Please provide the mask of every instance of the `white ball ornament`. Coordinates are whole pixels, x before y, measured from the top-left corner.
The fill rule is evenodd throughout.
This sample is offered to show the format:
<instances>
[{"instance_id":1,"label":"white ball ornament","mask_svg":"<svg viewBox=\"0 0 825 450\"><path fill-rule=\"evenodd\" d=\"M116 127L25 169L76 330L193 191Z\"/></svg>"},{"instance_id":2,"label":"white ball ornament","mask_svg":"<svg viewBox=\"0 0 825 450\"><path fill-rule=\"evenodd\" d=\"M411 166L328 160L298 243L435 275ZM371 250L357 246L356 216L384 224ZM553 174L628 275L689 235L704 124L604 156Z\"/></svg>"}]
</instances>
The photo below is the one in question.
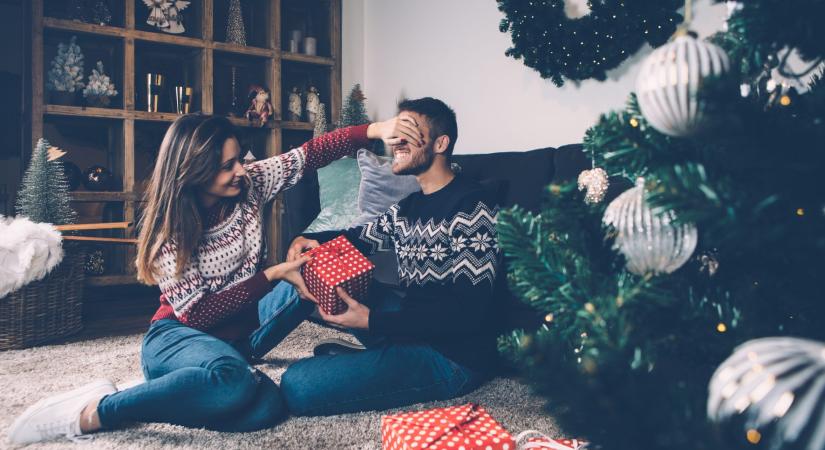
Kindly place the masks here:
<instances>
[{"instance_id":1,"label":"white ball ornament","mask_svg":"<svg viewBox=\"0 0 825 450\"><path fill-rule=\"evenodd\" d=\"M649 123L657 130L669 136L683 137L695 134L705 124L704 105L697 96L707 78L725 75L729 70L729 60L723 49L711 43L699 40L687 33L654 50L643 63L637 79L636 90L640 110Z\"/></svg>"},{"instance_id":2,"label":"white ball ornament","mask_svg":"<svg viewBox=\"0 0 825 450\"><path fill-rule=\"evenodd\" d=\"M698 233L694 224L674 224L676 216L674 211L654 212L645 200L644 179L639 177L634 187L624 192L611 202L606 209L603 218L603 223L614 228L616 235L613 247L626 257L628 271L637 275L671 273L688 261L696 247L698 239Z\"/></svg>"},{"instance_id":3,"label":"white ball ornament","mask_svg":"<svg viewBox=\"0 0 825 450\"><path fill-rule=\"evenodd\" d=\"M737 348L733 354L719 366L710 381L707 411L710 420L719 423L735 419L736 425L744 427L735 434L741 433L750 444L760 443L762 448L776 450L788 448L811 450L825 449L825 345L819 342L789 337L771 337L748 341Z\"/></svg>"}]
</instances>

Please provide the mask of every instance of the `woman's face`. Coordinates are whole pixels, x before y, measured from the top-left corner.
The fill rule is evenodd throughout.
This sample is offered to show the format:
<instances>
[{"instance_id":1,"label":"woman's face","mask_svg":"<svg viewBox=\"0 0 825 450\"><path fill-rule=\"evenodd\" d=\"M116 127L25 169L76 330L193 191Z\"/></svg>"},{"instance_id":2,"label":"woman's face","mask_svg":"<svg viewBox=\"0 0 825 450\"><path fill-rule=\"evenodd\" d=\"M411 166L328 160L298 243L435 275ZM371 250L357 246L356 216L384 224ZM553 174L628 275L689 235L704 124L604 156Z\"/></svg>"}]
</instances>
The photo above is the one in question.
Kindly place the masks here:
<instances>
[{"instance_id":1,"label":"woman's face","mask_svg":"<svg viewBox=\"0 0 825 450\"><path fill-rule=\"evenodd\" d=\"M208 187L204 192L207 203L213 203L220 198L235 197L241 193L246 172L241 163L240 156L240 145L236 138L232 137L225 141L222 150L221 163L217 173Z\"/></svg>"}]
</instances>

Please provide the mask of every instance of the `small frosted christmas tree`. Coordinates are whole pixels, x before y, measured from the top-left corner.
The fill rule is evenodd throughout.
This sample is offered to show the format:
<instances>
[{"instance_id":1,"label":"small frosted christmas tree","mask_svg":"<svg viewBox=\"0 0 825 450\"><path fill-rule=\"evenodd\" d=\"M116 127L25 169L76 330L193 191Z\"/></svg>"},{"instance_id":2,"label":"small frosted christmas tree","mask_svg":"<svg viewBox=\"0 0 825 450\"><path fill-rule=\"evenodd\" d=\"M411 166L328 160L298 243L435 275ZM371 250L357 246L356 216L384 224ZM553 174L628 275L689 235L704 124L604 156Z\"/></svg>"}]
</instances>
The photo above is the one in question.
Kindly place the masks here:
<instances>
[{"instance_id":1,"label":"small frosted christmas tree","mask_svg":"<svg viewBox=\"0 0 825 450\"><path fill-rule=\"evenodd\" d=\"M92 12L92 23L103 25L109 25L112 20L112 15L108 5L108 1L104 0L96 0Z\"/></svg>"},{"instance_id":2,"label":"small frosted christmas tree","mask_svg":"<svg viewBox=\"0 0 825 450\"><path fill-rule=\"evenodd\" d=\"M55 148L50 146L47 140L40 138L32 153L31 160L23 179L17 198L17 214L27 217L34 222L44 222L58 225L72 223L76 220L76 212L71 208L68 190L68 184L61 161L58 160L64 153Z\"/></svg>"},{"instance_id":3,"label":"small frosted christmas tree","mask_svg":"<svg viewBox=\"0 0 825 450\"><path fill-rule=\"evenodd\" d=\"M96 69L93 69L88 82L83 92L84 97L91 97L100 99L105 104L109 104L109 98L116 96L118 92L115 87L109 76L105 74L102 61L98 61L96 65Z\"/></svg>"},{"instance_id":4,"label":"small frosted christmas tree","mask_svg":"<svg viewBox=\"0 0 825 450\"><path fill-rule=\"evenodd\" d=\"M246 46L246 36L241 7L240 0L231 0L228 13L227 27L226 30L227 42Z\"/></svg>"},{"instance_id":5,"label":"small frosted christmas tree","mask_svg":"<svg viewBox=\"0 0 825 450\"><path fill-rule=\"evenodd\" d=\"M318 137L326 133L328 128L326 116L326 109L323 103L319 105L319 110L314 126L314 130L313 137Z\"/></svg>"},{"instance_id":6,"label":"small frosted christmas tree","mask_svg":"<svg viewBox=\"0 0 825 450\"><path fill-rule=\"evenodd\" d=\"M365 124L370 122L369 118L366 112L365 97L361 89L360 84L355 84L351 90L346 100L342 109L339 127L345 127Z\"/></svg>"},{"instance_id":7,"label":"small frosted christmas tree","mask_svg":"<svg viewBox=\"0 0 825 450\"><path fill-rule=\"evenodd\" d=\"M47 88L52 91L73 92L81 90L84 86L83 80L84 74L84 56L80 48L76 43L76 36L73 36L68 45L62 42L58 44L58 53L51 63L51 67L48 73Z\"/></svg>"}]
</instances>

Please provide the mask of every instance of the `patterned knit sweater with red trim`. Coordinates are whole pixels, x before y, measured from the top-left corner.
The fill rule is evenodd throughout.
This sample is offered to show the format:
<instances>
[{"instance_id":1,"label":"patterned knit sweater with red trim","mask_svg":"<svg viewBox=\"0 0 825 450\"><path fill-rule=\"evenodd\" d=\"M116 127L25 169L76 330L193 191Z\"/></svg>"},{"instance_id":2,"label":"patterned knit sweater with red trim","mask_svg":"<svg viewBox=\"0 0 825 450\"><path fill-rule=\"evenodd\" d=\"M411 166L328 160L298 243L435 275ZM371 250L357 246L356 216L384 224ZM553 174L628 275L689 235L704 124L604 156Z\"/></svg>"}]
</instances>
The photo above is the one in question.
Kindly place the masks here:
<instances>
[{"instance_id":1,"label":"patterned knit sweater with red trim","mask_svg":"<svg viewBox=\"0 0 825 450\"><path fill-rule=\"evenodd\" d=\"M252 182L246 198L238 203L225 217L217 217L207 212L204 218L206 230L179 278L175 276L176 246L171 241L163 245L160 255L154 263L159 275L160 307L151 320L176 319L189 326L228 340L243 337L257 326L257 303L272 287L262 271L265 260L263 217L264 206L280 192L295 185L306 171L316 170L367 145L367 124L337 130L309 141L300 147L283 154L255 162L245 166Z\"/></svg>"}]
</instances>

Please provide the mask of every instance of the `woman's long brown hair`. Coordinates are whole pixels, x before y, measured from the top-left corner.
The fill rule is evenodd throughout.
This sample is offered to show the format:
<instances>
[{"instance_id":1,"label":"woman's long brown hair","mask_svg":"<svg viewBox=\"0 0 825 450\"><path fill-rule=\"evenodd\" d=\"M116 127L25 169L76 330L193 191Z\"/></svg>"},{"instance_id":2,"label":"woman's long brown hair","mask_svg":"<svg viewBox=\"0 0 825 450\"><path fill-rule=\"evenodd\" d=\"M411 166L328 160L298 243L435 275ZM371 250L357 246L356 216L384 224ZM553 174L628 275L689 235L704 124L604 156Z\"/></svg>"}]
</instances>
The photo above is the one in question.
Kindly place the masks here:
<instances>
[{"instance_id":1,"label":"woman's long brown hair","mask_svg":"<svg viewBox=\"0 0 825 450\"><path fill-rule=\"evenodd\" d=\"M175 263L175 276L180 276L202 236L203 225L199 208L198 192L210 185L220 168L223 146L226 140L238 136L233 126L226 118L206 115L191 114L180 117L174 121L167 131L162 142L154 169L145 194L145 208L139 224L136 265L138 279L147 284L157 284L158 273L154 263L166 241L171 243L176 250ZM236 199L244 197L249 184L245 181L242 193Z\"/></svg>"}]
</instances>

